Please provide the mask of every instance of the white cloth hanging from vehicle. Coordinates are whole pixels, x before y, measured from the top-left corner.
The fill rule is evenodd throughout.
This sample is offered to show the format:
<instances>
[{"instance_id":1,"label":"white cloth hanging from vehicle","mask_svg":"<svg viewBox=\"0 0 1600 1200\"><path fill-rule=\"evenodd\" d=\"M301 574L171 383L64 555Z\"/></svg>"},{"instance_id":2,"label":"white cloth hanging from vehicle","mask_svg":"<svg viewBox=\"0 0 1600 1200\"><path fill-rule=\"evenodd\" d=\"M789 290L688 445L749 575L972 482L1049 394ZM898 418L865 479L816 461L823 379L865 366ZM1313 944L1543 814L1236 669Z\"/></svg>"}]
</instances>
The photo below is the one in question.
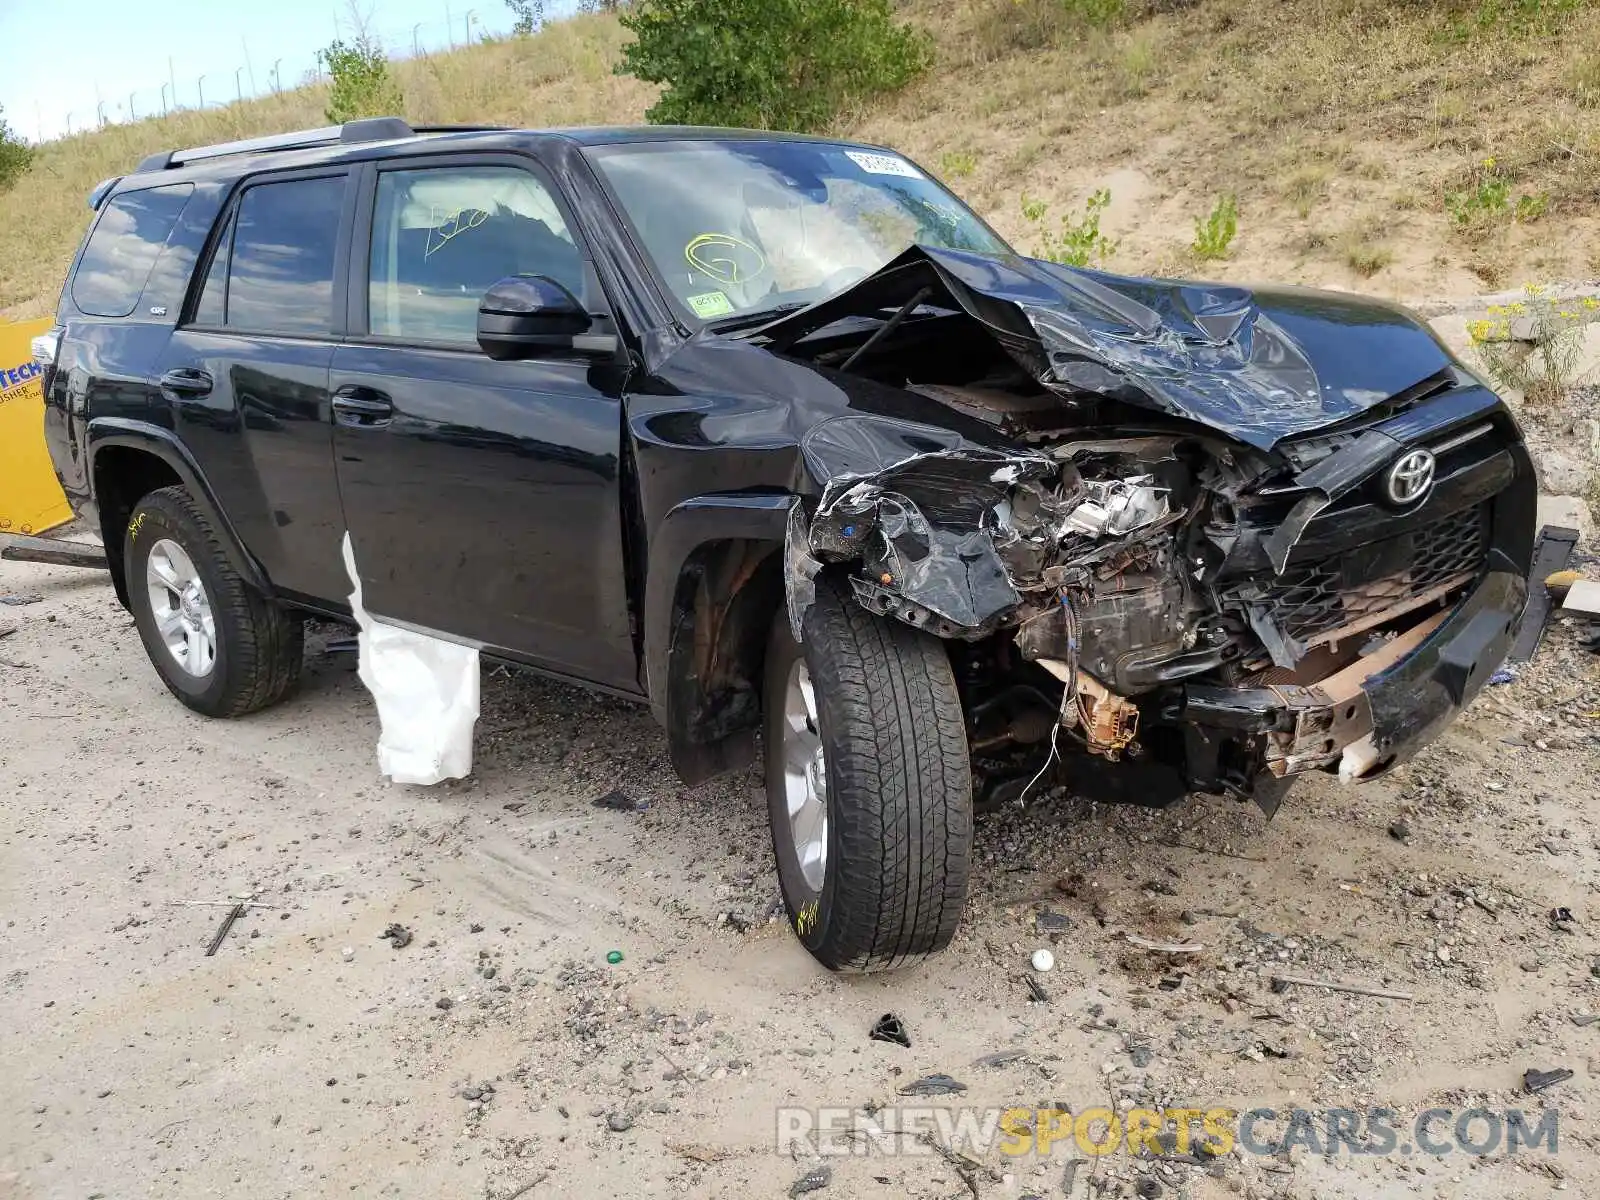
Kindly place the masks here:
<instances>
[{"instance_id":1,"label":"white cloth hanging from vehicle","mask_svg":"<svg viewBox=\"0 0 1600 1200\"><path fill-rule=\"evenodd\" d=\"M474 727L480 711L479 650L374 619L365 609L349 532L343 538L343 560L354 589L348 599L359 630L359 677L376 702L381 728L377 751L380 771L397 783L430 785L471 774Z\"/></svg>"}]
</instances>

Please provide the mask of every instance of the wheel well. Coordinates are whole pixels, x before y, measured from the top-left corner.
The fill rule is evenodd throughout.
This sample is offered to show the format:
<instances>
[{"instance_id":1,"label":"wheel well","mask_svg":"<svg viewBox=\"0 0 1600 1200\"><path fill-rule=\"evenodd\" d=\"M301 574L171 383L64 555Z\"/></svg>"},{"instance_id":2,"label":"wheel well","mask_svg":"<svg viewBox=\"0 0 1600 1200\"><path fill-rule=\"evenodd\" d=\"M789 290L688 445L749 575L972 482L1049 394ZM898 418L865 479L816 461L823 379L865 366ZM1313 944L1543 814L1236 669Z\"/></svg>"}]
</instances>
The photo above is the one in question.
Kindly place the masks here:
<instances>
[{"instance_id":1,"label":"wheel well","mask_svg":"<svg viewBox=\"0 0 1600 1200\"><path fill-rule=\"evenodd\" d=\"M762 672L771 620L784 599L779 542L736 538L703 543L690 554L680 569L675 590L668 652L667 723L672 763L687 783L748 765L754 760L755 732L761 721Z\"/></svg>"},{"instance_id":2,"label":"wheel well","mask_svg":"<svg viewBox=\"0 0 1600 1200\"><path fill-rule=\"evenodd\" d=\"M142 497L156 490L183 482L173 467L156 455L127 446L107 446L95 455L93 471L94 492L99 512L102 538L116 593L125 608L128 602L123 551L124 535L134 507Z\"/></svg>"}]
</instances>

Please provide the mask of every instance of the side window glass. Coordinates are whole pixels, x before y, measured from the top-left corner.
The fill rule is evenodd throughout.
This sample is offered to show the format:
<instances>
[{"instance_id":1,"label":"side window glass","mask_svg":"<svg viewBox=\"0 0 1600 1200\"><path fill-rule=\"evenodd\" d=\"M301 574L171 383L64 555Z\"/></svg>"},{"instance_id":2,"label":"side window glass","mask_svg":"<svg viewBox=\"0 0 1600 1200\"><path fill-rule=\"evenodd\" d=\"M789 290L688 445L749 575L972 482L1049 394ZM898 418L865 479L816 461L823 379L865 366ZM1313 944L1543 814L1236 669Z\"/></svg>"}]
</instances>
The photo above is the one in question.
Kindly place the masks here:
<instances>
[{"instance_id":1,"label":"side window glass","mask_svg":"<svg viewBox=\"0 0 1600 1200\"><path fill-rule=\"evenodd\" d=\"M95 225L72 282L72 298L83 314L121 318L133 312L154 266L193 191L193 184L178 184L118 194L111 199Z\"/></svg>"},{"instance_id":2,"label":"side window glass","mask_svg":"<svg viewBox=\"0 0 1600 1200\"><path fill-rule=\"evenodd\" d=\"M230 217L220 236L212 257L192 319L195 324L206 326L222 326L225 322L226 283L233 235L233 223Z\"/></svg>"},{"instance_id":3,"label":"side window glass","mask_svg":"<svg viewBox=\"0 0 1600 1200\"><path fill-rule=\"evenodd\" d=\"M369 274L369 326L374 335L475 344L478 303L491 284L515 273L545 275L563 284L582 301L586 300L582 256L550 191L534 175L515 167L489 166L388 171L378 175Z\"/></svg>"},{"instance_id":4,"label":"side window glass","mask_svg":"<svg viewBox=\"0 0 1600 1200\"><path fill-rule=\"evenodd\" d=\"M226 326L253 332L313 335L332 331L335 256L345 181L344 176L272 183L251 187L244 193L238 208L227 277Z\"/></svg>"}]
</instances>

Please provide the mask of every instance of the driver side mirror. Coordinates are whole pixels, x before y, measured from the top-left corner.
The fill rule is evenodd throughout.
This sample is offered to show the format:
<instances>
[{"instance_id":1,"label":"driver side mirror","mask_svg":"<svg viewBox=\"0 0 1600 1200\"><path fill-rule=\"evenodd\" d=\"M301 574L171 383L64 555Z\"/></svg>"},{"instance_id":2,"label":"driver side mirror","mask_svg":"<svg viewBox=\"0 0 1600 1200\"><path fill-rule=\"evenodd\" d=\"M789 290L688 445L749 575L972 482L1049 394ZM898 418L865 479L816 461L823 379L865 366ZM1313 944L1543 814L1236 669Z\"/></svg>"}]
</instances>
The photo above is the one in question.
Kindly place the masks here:
<instances>
[{"instance_id":1,"label":"driver side mirror","mask_svg":"<svg viewBox=\"0 0 1600 1200\"><path fill-rule=\"evenodd\" d=\"M489 358L502 361L526 358L550 351L574 350L576 339L588 331L593 321L576 297L565 286L545 275L520 275L504 278L492 285L479 304L477 322L477 343Z\"/></svg>"}]
</instances>

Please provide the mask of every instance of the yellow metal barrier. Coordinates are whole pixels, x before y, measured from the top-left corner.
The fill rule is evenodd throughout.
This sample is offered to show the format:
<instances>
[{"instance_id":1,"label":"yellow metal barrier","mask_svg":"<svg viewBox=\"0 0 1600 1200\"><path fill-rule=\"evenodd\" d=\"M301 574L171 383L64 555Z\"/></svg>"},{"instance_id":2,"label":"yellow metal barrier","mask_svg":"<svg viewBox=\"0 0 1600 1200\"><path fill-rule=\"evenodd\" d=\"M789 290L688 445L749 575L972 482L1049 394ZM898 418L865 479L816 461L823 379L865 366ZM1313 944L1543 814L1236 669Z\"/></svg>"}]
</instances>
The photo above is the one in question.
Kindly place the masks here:
<instances>
[{"instance_id":1,"label":"yellow metal barrier","mask_svg":"<svg viewBox=\"0 0 1600 1200\"><path fill-rule=\"evenodd\" d=\"M43 401L37 365L32 362L31 338L51 327L51 320L42 320L0 325L0 533L38 533L70 521L72 513L54 473L43 436Z\"/></svg>"}]
</instances>

